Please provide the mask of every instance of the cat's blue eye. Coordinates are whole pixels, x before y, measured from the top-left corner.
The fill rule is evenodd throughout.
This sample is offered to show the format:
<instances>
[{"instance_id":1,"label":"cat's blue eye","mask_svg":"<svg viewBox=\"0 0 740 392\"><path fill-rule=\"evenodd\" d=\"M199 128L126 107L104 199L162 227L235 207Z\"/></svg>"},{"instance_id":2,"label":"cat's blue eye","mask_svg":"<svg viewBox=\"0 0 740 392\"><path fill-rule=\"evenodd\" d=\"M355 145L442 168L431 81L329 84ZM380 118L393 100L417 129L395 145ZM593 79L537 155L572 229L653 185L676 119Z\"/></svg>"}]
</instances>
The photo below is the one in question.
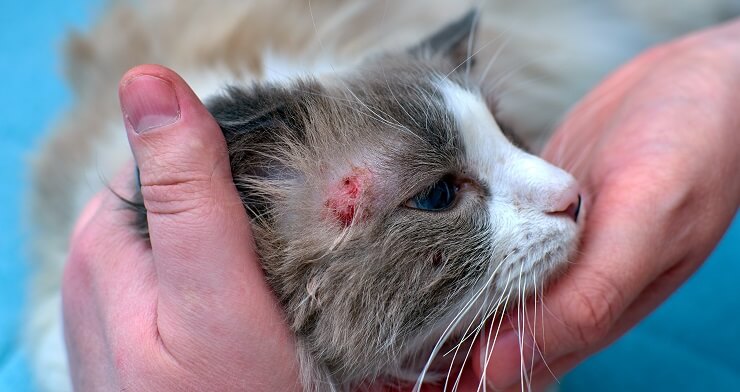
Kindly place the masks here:
<instances>
[{"instance_id":1,"label":"cat's blue eye","mask_svg":"<svg viewBox=\"0 0 740 392\"><path fill-rule=\"evenodd\" d=\"M454 202L457 195L457 187L452 178L445 177L436 183L430 188L418 194L409 200L406 204L407 207L421 210L434 211L438 211L448 209Z\"/></svg>"}]
</instances>

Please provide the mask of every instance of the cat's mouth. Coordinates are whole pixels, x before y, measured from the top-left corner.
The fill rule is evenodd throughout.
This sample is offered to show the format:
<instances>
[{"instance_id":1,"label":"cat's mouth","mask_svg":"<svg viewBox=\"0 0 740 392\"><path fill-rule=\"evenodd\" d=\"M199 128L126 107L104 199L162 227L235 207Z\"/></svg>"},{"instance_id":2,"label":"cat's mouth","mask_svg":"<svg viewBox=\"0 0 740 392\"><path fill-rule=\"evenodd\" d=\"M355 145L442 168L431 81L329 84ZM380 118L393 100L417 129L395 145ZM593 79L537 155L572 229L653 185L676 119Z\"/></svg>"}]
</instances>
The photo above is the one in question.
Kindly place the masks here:
<instances>
[{"instance_id":1,"label":"cat's mouth","mask_svg":"<svg viewBox=\"0 0 740 392\"><path fill-rule=\"evenodd\" d=\"M410 387L420 380L423 384L442 385L448 380L453 382L469 360L475 340L466 335L463 331L455 331L438 349L437 353L430 360L430 352L433 352L432 345L424 345L425 349L416 352L408 357L401 366L401 370L397 376L397 380L403 383L408 383Z\"/></svg>"}]
</instances>

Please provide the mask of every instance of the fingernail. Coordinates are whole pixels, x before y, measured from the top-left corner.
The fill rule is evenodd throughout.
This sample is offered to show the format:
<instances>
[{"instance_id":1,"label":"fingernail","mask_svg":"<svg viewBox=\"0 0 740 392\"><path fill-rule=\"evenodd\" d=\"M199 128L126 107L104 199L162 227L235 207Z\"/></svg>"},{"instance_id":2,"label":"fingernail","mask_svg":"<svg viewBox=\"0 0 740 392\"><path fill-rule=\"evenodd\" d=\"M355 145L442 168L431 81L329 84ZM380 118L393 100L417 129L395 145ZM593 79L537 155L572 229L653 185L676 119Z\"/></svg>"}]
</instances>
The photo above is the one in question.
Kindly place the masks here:
<instances>
[{"instance_id":1,"label":"fingernail","mask_svg":"<svg viewBox=\"0 0 740 392\"><path fill-rule=\"evenodd\" d=\"M176 122L180 117L180 108L173 85L167 80L152 75L138 75L126 82L122 88L120 97L122 109L126 122L137 134Z\"/></svg>"},{"instance_id":2,"label":"fingernail","mask_svg":"<svg viewBox=\"0 0 740 392\"><path fill-rule=\"evenodd\" d=\"M496 340L486 371L486 380L489 388L496 390L504 390L520 383L522 374L529 374L533 368L541 362L541 356L535 347L532 338L526 334L521 338L515 330L511 330L502 333Z\"/></svg>"}]
</instances>

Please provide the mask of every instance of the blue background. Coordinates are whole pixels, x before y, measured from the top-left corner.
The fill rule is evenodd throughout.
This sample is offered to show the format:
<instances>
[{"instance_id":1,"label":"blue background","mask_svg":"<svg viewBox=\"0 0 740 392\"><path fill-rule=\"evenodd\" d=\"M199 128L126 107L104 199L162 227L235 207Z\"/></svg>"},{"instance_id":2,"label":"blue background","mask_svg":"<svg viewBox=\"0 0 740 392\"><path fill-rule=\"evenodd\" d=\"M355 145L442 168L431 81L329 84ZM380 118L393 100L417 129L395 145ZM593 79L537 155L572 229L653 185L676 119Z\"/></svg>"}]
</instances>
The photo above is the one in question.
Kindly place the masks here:
<instances>
[{"instance_id":1,"label":"blue background","mask_svg":"<svg viewBox=\"0 0 740 392\"><path fill-rule=\"evenodd\" d=\"M22 327L20 315L24 298L24 280L27 272L22 250L23 235L20 218L27 173L25 158L56 118L70 103L72 98L61 77L59 48L65 33L72 25L83 30L101 10L101 0L77 0L73 1L2 2L0 10L0 177L3 181L0 187L0 391L31 391L30 378L23 351L19 350L17 336ZM611 347L590 359L561 381L563 391L661 391L740 390L740 218L734 224L712 256L695 276L659 309Z\"/></svg>"}]
</instances>

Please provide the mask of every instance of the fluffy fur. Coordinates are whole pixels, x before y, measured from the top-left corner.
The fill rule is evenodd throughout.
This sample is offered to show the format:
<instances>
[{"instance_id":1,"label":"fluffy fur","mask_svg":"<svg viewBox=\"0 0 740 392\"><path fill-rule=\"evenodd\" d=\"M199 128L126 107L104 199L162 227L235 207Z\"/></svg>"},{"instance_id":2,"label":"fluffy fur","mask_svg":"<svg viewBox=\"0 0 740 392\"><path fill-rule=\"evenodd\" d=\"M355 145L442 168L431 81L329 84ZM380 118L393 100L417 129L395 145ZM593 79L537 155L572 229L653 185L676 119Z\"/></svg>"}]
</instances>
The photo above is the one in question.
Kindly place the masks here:
<instances>
[{"instance_id":1,"label":"fluffy fur","mask_svg":"<svg viewBox=\"0 0 740 392\"><path fill-rule=\"evenodd\" d=\"M480 90L466 70L466 53L475 16L472 12L410 50L372 57L354 68L286 81L234 86L206 102L227 138L233 177L252 220L255 240L267 279L282 304L298 342L304 387L319 390L343 390L376 380L394 382L411 374L419 376L438 344L453 344L460 339L461 331L503 307L494 303L510 296L514 302L527 291L512 293L517 282L527 282L530 291L563 266L574 246L578 225L564 212L578 197L574 180L563 171L514 147L501 132ZM455 183L457 194L452 206L439 212L409 208L407 202L443 178ZM146 231L146 210L137 208L140 230ZM481 298L478 308L464 306ZM438 326L450 327L446 337Z\"/></svg>"},{"instance_id":2,"label":"fluffy fur","mask_svg":"<svg viewBox=\"0 0 740 392\"><path fill-rule=\"evenodd\" d=\"M295 105L313 109L303 113L315 129L332 129L340 113L350 115L354 126L374 149L362 149L333 168L329 177L321 177L319 167L296 167L296 159L281 159L282 169L257 186L249 175L235 180L246 190L250 185L260 192L245 193L245 201L254 200L253 218L260 230L280 230L288 240L301 233L284 214L321 198L308 192L295 201L295 172L313 176L316 184L332 187L327 178L341 179L347 164L384 167L388 150L409 161L386 140L376 140L399 125L356 104L384 107L397 122L407 118L384 92L353 98L346 91L361 95L367 85L383 81L389 75L361 73L350 77L341 69L357 69L358 59L409 48L470 7L472 2L425 2L423 8L413 2L315 0L310 4L285 1L220 1L216 2L170 1L133 5L124 2L112 7L89 35L74 35L69 41L70 63L67 74L79 99L42 148L35 163L29 214L34 234L30 248L35 270L28 330L29 350L42 390L69 390L61 333L59 284L71 226L84 203L130 156L121 127L115 90L119 76L129 67L142 62L161 62L181 71L203 98L214 93L225 80L283 80L278 88L270 87L262 97L273 99L301 90L355 102L351 111L333 100L289 94ZM522 249L538 249L528 260L546 260L531 272L541 282L549 258L562 261L564 250L542 244L531 240L560 229L539 222L544 199L522 197L522 188L534 194L553 194L551 179L567 189L568 177L536 159L510 147L501 150L500 158L512 163L506 171L485 171L492 159L479 134L484 123L493 139L500 124L517 131L536 150L552 125L574 100L611 68L649 44L699 26L714 23L738 11L737 3L729 0L667 2L663 0L595 2L571 0L547 1L499 1L483 3L472 78L482 81L471 89L467 81L441 82L439 67L410 80L428 83L424 102L435 107L416 108L442 116L443 129L455 129L462 156L429 149L412 161L425 161L428 169L438 170L454 161L481 170L468 202L517 200L528 208L477 208L498 222L475 217L480 234L493 227L511 228L512 232L489 230L489 237L471 236L471 244L462 244L459 234L444 249L475 247L475 260L505 260L505 249L528 253ZM427 358L426 352L415 361L408 347L431 351L437 340L414 340L411 329L381 329L378 319L376 334L393 343L371 359L368 353L342 353L342 341L357 342L349 330L312 318L318 305L331 306L325 283L317 275L290 270L279 273L297 275L286 288L272 280L291 316L294 331L305 334L304 361L316 374L353 380L389 374L378 366L361 369L361 361L376 363L382 358L393 358L390 369L417 369ZM332 251L354 261L358 254L364 238L388 238L388 246L400 233L423 242L441 234L394 224L368 237L355 225L343 230ZM434 277L435 291L419 301L437 325L417 326L440 335L452 335L445 328L465 301L450 303L455 294ZM323 153L320 146L360 146L341 135L321 134L327 139L315 144L283 143L304 164ZM266 104L256 88L235 90L211 106L218 118L219 107L246 101ZM399 199L426 185L430 178L408 175L396 183ZM398 60L402 77L389 90L404 94L413 65L397 58L382 63L387 70ZM289 75L330 69L343 75L291 83L284 82ZM298 259L285 244L262 243L263 255ZM319 259L329 238L307 237L305 246ZM417 259L431 262L466 258L464 254L436 256L424 253ZM484 180L508 185L497 194L485 194ZM364 291L344 294L356 300L335 306L363 306ZM238 141L231 140L232 158L249 157ZM469 279L454 289L471 293L480 288ZM352 273L337 267L324 275L352 278ZM224 130L229 133L228 109L219 116ZM503 243L496 254L481 243ZM502 278L493 287L506 288L506 274L494 275ZM342 367L335 361L349 356L354 362ZM398 131L401 146L415 145ZM522 170L533 176L528 182L520 182ZM495 103L496 121L485 114ZM495 139L491 146L510 146L505 140ZM267 276L278 275L266 260ZM511 274L523 273L528 263L516 260L522 269ZM411 92L414 104L420 104L418 93ZM386 130L374 136L368 130L381 128ZM302 293L305 304L297 304L298 293ZM381 208L378 217L393 215ZM672 12L648 12L654 7ZM270 215L270 224L259 224ZM290 130L296 124L281 124ZM398 207L397 199L387 205ZM417 126L411 122L400 128Z\"/></svg>"}]
</instances>

